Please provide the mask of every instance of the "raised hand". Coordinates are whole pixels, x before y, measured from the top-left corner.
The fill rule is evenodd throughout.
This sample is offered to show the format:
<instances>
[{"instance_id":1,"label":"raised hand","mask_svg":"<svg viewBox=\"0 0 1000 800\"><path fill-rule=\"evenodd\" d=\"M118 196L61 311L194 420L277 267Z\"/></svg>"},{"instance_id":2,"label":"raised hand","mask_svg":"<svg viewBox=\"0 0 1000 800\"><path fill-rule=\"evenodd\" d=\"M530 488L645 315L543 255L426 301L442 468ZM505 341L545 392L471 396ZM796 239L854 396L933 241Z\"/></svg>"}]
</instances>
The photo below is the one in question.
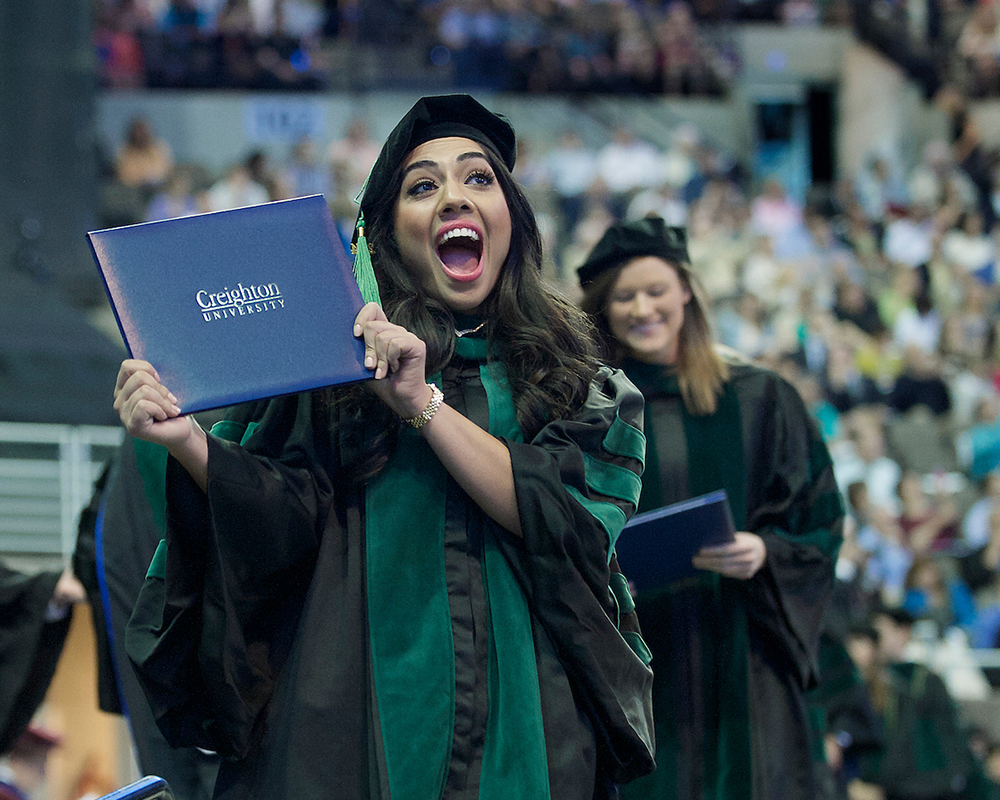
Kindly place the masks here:
<instances>
[{"instance_id":1,"label":"raised hand","mask_svg":"<svg viewBox=\"0 0 1000 800\"><path fill-rule=\"evenodd\" d=\"M365 341L365 366L372 371L374 380L369 384L374 392L401 418L411 418L421 413L430 401L431 392L426 382L426 344L414 334L402 327L388 321L382 308L376 304L368 303L359 313L355 321L354 334Z\"/></svg>"}]
</instances>

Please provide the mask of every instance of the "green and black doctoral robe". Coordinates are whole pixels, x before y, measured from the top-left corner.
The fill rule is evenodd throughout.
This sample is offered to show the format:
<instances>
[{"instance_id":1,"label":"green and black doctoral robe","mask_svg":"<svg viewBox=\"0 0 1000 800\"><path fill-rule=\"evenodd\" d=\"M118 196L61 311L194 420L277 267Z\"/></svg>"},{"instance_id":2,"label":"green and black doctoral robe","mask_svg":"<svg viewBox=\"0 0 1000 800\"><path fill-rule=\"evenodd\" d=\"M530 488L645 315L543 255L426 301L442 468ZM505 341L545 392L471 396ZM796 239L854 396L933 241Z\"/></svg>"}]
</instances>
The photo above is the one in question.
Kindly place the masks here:
<instances>
[{"instance_id":1,"label":"green and black doctoral robe","mask_svg":"<svg viewBox=\"0 0 1000 800\"><path fill-rule=\"evenodd\" d=\"M530 442L522 442L503 368L487 360L484 340L459 339L457 355L436 379L448 404L497 436L509 447L523 539L491 522L451 478L418 432L407 429L384 471L364 486L337 479L339 439L327 405L318 393L275 399L246 419L223 420L209 439L208 492L202 493L175 461L168 465L168 537L153 561L128 631L127 646L167 741L214 749L224 756L216 788L217 798L367 798L401 800L443 798L588 800L615 796L615 783L652 769L651 672L616 626L617 605L609 592L609 553L638 498L643 455L642 397L620 372L604 369L595 377L586 404L573 419L551 422Z\"/></svg>"},{"instance_id":2,"label":"green and black doctoral robe","mask_svg":"<svg viewBox=\"0 0 1000 800\"><path fill-rule=\"evenodd\" d=\"M713 416L693 416L686 412L675 377L662 368L628 360L622 367L646 397L645 433L649 442L639 510L648 510L720 489L727 490L736 528L762 536L767 550L765 565L751 580L741 581L710 573L638 595L636 604L645 639L653 655L657 771L624 788L629 800L814 800L816 796L809 719L802 694L815 683L818 642L826 599L833 586L835 556L840 543L843 511L828 451L794 387L774 373L742 362L730 364L731 374Z\"/></svg>"}]
</instances>

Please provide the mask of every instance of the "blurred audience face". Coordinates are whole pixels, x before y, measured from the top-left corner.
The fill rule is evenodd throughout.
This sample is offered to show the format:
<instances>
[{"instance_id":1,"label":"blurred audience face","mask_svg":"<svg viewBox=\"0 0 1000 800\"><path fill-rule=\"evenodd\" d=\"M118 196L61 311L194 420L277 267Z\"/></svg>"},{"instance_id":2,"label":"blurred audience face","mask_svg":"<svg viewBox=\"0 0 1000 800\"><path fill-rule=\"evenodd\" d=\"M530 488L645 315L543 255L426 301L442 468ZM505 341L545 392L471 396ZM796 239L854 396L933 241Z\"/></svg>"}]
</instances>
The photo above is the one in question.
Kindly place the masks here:
<instances>
[{"instance_id":1,"label":"blurred audience face","mask_svg":"<svg viewBox=\"0 0 1000 800\"><path fill-rule=\"evenodd\" d=\"M850 633L847 637L845 643L848 654L861 674L866 678L871 675L877 665L877 643L867 635L855 633Z\"/></svg>"},{"instance_id":2,"label":"blurred audience face","mask_svg":"<svg viewBox=\"0 0 1000 800\"><path fill-rule=\"evenodd\" d=\"M900 623L887 614L877 614L873 621L874 626L879 635L879 643L877 651L878 659L881 663L894 663L902 661L911 636L911 625Z\"/></svg>"}]
</instances>

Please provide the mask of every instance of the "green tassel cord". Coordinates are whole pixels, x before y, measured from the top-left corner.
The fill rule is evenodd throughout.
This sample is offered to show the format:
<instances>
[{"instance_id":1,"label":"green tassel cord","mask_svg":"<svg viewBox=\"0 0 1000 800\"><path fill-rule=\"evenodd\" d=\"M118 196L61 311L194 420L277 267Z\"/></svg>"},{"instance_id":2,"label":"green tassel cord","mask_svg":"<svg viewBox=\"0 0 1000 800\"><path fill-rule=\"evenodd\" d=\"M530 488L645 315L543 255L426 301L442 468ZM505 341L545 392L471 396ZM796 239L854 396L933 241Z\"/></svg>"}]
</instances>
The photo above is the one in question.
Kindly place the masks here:
<instances>
[{"instance_id":1,"label":"green tassel cord","mask_svg":"<svg viewBox=\"0 0 1000 800\"><path fill-rule=\"evenodd\" d=\"M365 236L365 225L363 213L358 218L356 233L356 242L350 246L354 255L353 270L361 293L365 303L374 302L381 305L379 290L371 260L371 249Z\"/></svg>"}]
</instances>

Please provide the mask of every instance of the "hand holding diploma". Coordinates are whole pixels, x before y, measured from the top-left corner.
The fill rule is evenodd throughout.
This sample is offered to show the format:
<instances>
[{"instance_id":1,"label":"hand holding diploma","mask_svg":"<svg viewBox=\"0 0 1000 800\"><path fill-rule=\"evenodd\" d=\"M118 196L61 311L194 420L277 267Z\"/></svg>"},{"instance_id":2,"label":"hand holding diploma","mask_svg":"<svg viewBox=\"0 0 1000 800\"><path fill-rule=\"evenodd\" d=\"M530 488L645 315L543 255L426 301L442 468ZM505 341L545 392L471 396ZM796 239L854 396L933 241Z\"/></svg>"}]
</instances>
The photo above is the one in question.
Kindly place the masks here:
<instances>
[{"instance_id":1,"label":"hand holding diploma","mask_svg":"<svg viewBox=\"0 0 1000 800\"><path fill-rule=\"evenodd\" d=\"M737 531L734 536L735 540L727 544L701 548L693 558L692 563L696 568L715 572L728 577L744 580L752 578L764 564L766 557L766 547L762 538L756 534L744 531Z\"/></svg>"},{"instance_id":2,"label":"hand holding diploma","mask_svg":"<svg viewBox=\"0 0 1000 800\"><path fill-rule=\"evenodd\" d=\"M114 393L114 407L126 429L133 437L164 446L187 470L204 490L207 485L207 441L205 433L192 416L183 417L173 394L160 382L159 375L149 362L128 358L121 364Z\"/></svg>"}]
</instances>

